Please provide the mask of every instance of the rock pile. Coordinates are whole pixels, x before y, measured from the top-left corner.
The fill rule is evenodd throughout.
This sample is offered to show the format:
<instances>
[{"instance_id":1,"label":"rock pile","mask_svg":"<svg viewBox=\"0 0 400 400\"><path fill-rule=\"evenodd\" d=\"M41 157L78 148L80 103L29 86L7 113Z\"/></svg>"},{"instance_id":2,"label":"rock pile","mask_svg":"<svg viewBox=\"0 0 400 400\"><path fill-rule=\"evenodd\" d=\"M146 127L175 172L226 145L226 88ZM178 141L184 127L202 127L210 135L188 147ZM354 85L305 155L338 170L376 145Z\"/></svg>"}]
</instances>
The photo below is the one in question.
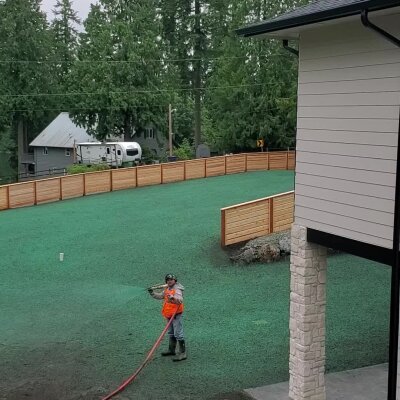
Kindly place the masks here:
<instances>
[{"instance_id":1,"label":"rock pile","mask_svg":"<svg viewBox=\"0 0 400 400\"><path fill-rule=\"evenodd\" d=\"M290 244L291 242L290 231L285 231L254 239L241 246L240 248L233 251L230 257L231 260L237 263L249 264L251 263L258 262L267 263L277 261L290 254Z\"/></svg>"}]
</instances>

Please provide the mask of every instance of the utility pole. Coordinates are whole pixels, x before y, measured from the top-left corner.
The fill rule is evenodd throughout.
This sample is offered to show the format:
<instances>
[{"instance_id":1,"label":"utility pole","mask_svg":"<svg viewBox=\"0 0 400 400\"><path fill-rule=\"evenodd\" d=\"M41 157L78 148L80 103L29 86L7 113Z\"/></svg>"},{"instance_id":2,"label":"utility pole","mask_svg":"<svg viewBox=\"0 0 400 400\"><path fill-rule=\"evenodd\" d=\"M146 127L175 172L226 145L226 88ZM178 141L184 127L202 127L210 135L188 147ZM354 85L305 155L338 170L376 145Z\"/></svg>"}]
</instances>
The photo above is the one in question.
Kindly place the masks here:
<instances>
[{"instance_id":1,"label":"utility pole","mask_svg":"<svg viewBox=\"0 0 400 400\"><path fill-rule=\"evenodd\" d=\"M172 107L170 103L169 106L169 154L171 158L173 155L173 151L172 134L173 136L172 129Z\"/></svg>"},{"instance_id":2,"label":"utility pole","mask_svg":"<svg viewBox=\"0 0 400 400\"><path fill-rule=\"evenodd\" d=\"M194 72L194 98L195 102L194 109L195 130L194 139L196 151L201 142L201 82L202 64L201 60L202 52L201 12L201 5L200 0L195 0L195 16L194 29L195 37L194 52L194 56L195 60L193 74Z\"/></svg>"}]
</instances>

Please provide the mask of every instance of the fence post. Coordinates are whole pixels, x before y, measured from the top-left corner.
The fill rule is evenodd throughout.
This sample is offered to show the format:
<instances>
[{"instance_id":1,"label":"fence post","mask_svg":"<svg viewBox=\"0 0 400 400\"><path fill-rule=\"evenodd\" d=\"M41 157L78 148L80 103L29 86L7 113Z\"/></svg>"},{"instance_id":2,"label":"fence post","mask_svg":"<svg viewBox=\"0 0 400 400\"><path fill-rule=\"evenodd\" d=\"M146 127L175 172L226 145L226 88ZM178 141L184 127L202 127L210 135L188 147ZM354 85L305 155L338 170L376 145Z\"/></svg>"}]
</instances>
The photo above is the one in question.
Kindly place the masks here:
<instances>
[{"instance_id":1,"label":"fence post","mask_svg":"<svg viewBox=\"0 0 400 400\"><path fill-rule=\"evenodd\" d=\"M274 226L273 216L274 212L273 207L274 209L273 199L275 198L271 197L269 200L269 232L270 234L273 233L274 228L273 224Z\"/></svg>"},{"instance_id":2,"label":"fence post","mask_svg":"<svg viewBox=\"0 0 400 400\"><path fill-rule=\"evenodd\" d=\"M163 171L163 163L161 163L160 166L160 181L162 185L163 183L163 179L164 178L163 174L164 176Z\"/></svg>"},{"instance_id":3,"label":"fence post","mask_svg":"<svg viewBox=\"0 0 400 400\"><path fill-rule=\"evenodd\" d=\"M207 158L204 158L204 177L207 178Z\"/></svg>"},{"instance_id":4,"label":"fence post","mask_svg":"<svg viewBox=\"0 0 400 400\"><path fill-rule=\"evenodd\" d=\"M221 210L221 243L222 247L225 247L226 241L225 235L226 231L225 224L225 210Z\"/></svg>"},{"instance_id":5,"label":"fence post","mask_svg":"<svg viewBox=\"0 0 400 400\"><path fill-rule=\"evenodd\" d=\"M245 172L247 172L247 153L245 153Z\"/></svg>"},{"instance_id":6,"label":"fence post","mask_svg":"<svg viewBox=\"0 0 400 400\"><path fill-rule=\"evenodd\" d=\"M138 168L136 165L135 170L135 175L136 187L138 187Z\"/></svg>"},{"instance_id":7,"label":"fence post","mask_svg":"<svg viewBox=\"0 0 400 400\"><path fill-rule=\"evenodd\" d=\"M227 156L225 153L224 158L224 175L228 174L227 173Z\"/></svg>"},{"instance_id":8,"label":"fence post","mask_svg":"<svg viewBox=\"0 0 400 400\"><path fill-rule=\"evenodd\" d=\"M184 181L186 181L186 167L187 161L185 161L183 162L184 174Z\"/></svg>"},{"instance_id":9,"label":"fence post","mask_svg":"<svg viewBox=\"0 0 400 400\"><path fill-rule=\"evenodd\" d=\"M59 181L59 199L62 200L63 200L62 191L62 179L60 176Z\"/></svg>"},{"instance_id":10,"label":"fence post","mask_svg":"<svg viewBox=\"0 0 400 400\"><path fill-rule=\"evenodd\" d=\"M113 171L114 170L110 169L110 192L114 191L113 190Z\"/></svg>"},{"instance_id":11,"label":"fence post","mask_svg":"<svg viewBox=\"0 0 400 400\"><path fill-rule=\"evenodd\" d=\"M286 170L290 169L289 168L289 149L288 147L286 154Z\"/></svg>"},{"instance_id":12,"label":"fence post","mask_svg":"<svg viewBox=\"0 0 400 400\"><path fill-rule=\"evenodd\" d=\"M6 190L7 200L7 209L10 209L10 186L8 185Z\"/></svg>"},{"instance_id":13,"label":"fence post","mask_svg":"<svg viewBox=\"0 0 400 400\"><path fill-rule=\"evenodd\" d=\"M86 194L86 175L85 173L81 176L83 176L83 196L87 195Z\"/></svg>"},{"instance_id":14,"label":"fence post","mask_svg":"<svg viewBox=\"0 0 400 400\"><path fill-rule=\"evenodd\" d=\"M35 180L34 183L34 205L37 205L37 185Z\"/></svg>"}]
</instances>

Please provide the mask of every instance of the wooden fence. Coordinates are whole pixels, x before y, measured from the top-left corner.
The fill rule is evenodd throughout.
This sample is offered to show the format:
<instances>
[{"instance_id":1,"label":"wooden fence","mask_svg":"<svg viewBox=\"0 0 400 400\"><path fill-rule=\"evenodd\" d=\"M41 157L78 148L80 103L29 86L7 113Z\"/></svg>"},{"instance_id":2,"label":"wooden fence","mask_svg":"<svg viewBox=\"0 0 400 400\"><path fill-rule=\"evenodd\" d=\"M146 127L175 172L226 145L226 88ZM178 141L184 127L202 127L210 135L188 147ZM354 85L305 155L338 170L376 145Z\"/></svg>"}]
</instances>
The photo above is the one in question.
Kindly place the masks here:
<instances>
[{"instance_id":1,"label":"wooden fence","mask_svg":"<svg viewBox=\"0 0 400 400\"><path fill-rule=\"evenodd\" d=\"M289 229L293 222L294 200L294 191L284 193L228 207L221 209L221 245L225 246L241 242L272 233Z\"/></svg>"},{"instance_id":2,"label":"wooden fence","mask_svg":"<svg viewBox=\"0 0 400 400\"><path fill-rule=\"evenodd\" d=\"M185 161L110 170L65 176L0 186L0 210L29 206L100 193L126 189L208 177L258 170L294 169L295 159L295 153L289 152L251 153L215 157Z\"/></svg>"}]
</instances>

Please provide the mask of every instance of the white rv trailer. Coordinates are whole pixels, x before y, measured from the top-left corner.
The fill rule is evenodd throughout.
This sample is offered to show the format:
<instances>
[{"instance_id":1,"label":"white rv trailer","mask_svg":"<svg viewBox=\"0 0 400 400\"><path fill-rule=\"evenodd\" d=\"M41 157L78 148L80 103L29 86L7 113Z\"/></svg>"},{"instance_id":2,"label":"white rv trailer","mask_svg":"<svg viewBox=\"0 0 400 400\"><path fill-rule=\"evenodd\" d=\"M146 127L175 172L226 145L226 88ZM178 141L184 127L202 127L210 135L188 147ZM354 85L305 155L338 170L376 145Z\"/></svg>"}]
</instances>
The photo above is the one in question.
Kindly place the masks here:
<instances>
[{"instance_id":1,"label":"white rv trailer","mask_svg":"<svg viewBox=\"0 0 400 400\"><path fill-rule=\"evenodd\" d=\"M111 166L120 166L124 163L131 162L136 162L141 160L142 150L139 144L135 142L108 142L104 143L98 142L88 142L86 143L78 143L76 151L78 163L89 165L102 164L107 164Z\"/></svg>"}]
</instances>

